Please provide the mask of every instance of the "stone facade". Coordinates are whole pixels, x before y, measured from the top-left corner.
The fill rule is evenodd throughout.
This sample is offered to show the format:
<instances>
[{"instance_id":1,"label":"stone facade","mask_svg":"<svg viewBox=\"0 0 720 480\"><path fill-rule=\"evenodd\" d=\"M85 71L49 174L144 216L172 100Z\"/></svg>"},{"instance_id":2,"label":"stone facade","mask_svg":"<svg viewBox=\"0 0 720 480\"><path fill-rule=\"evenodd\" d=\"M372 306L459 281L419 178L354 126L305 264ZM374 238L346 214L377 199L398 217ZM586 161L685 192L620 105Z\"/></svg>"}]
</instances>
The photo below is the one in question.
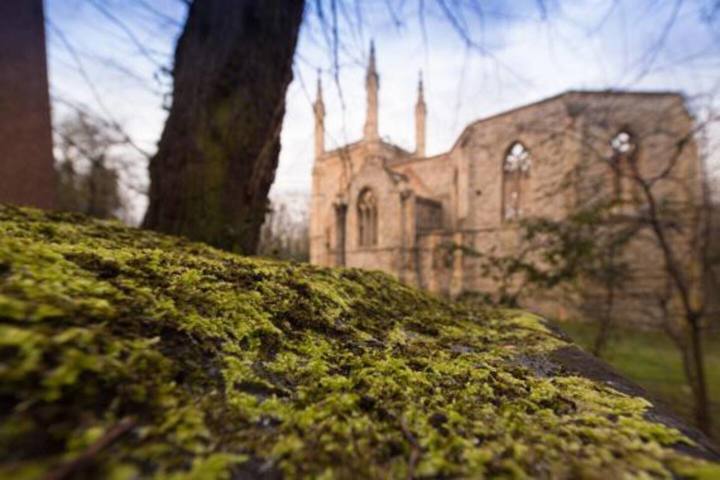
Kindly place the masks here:
<instances>
[{"instance_id":1,"label":"stone facade","mask_svg":"<svg viewBox=\"0 0 720 480\"><path fill-rule=\"evenodd\" d=\"M377 120L379 79L373 50L367 76L368 110L364 139L327 152L324 147L324 108L320 84L316 102L316 158L314 164L311 209L310 262L328 266L343 266L383 270L408 283L452 297L465 292L496 292L497 282L483 274L480 260L468 251L511 254L519 242L517 219L525 217L561 218L588 199L590 184L601 178L611 184L612 172L607 161L621 149L612 142L633 142L633 154L642 170L652 176L671 162L676 162L670 178L657 186L675 199L698 193L700 169L696 147L692 139L693 123L681 95L671 92L571 91L468 124L449 152L429 157L425 155L425 105L421 79L416 110L416 152L410 152L379 139ZM640 242L627 253L644 280L628 298L640 310L636 300L657 285L659 257L648 256L648 247ZM548 315L568 316L567 308L559 302L543 302L537 298L532 306ZM357 200L366 191L372 192L375 207L360 207ZM373 242L364 242L360 236L370 227L378 232ZM690 139L676 156L678 140L686 137Z\"/></svg>"},{"instance_id":2,"label":"stone facade","mask_svg":"<svg viewBox=\"0 0 720 480\"><path fill-rule=\"evenodd\" d=\"M1 0L0 5L0 202L47 208L56 206L56 182L53 158L44 25L43 0Z\"/></svg>"}]
</instances>

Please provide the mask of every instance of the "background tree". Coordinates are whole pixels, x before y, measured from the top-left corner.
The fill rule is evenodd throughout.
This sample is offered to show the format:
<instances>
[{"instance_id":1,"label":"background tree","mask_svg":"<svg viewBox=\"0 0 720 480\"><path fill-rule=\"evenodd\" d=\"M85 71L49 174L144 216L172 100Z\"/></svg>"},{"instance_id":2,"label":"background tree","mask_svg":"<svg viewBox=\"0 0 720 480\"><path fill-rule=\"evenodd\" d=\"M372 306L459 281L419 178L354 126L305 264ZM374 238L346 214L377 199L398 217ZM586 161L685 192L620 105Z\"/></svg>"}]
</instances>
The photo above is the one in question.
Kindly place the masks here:
<instances>
[{"instance_id":1,"label":"background tree","mask_svg":"<svg viewBox=\"0 0 720 480\"><path fill-rule=\"evenodd\" d=\"M706 165L702 164L701 188L698 195L690 195L687 199L669 198L659 193L656 187L659 183L671 181L678 166L678 160L691 143L696 131L677 141L671 161L657 174L651 176L643 173L636 162L623 173L637 189L639 212L637 221L651 233L650 237L660 253L666 277L666 289L660 296L663 324L681 350L686 375L695 400L695 418L697 426L709 434L712 426L704 349L704 336L709 327L711 307L717 294L706 287L717 283L718 259L713 256L714 211Z\"/></svg>"},{"instance_id":2,"label":"background tree","mask_svg":"<svg viewBox=\"0 0 720 480\"><path fill-rule=\"evenodd\" d=\"M235 1L206 0L191 2L186 22L177 44L172 74L174 83L172 105L156 154L150 161L149 205L144 222L145 227L169 233L183 235L232 251L255 253L267 207L267 195L274 178L280 147L279 138L285 107L285 95L292 76L292 67L298 35L306 6L304 0ZM308 4L319 24L331 58L333 76L338 79L341 51L347 49L342 37L362 31L366 12L373 10L372 5L340 0L317 0ZM479 4L451 0L439 2L432 8L420 0L413 15L424 26L425 14L440 15L461 38L469 50L489 53L473 33L473 25L483 25L487 14ZM383 16L400 23L398 13L404 9L404 2L389 1L382 4ZM536 1L538 9L545 12L545 2Z\"/></svg>"},{"instance_id":3,"label":"background tree","mask_svg":"<svg viewBox=\"0 0 720 480\"><path fill-rule=\"evenodd\" d=\"M585 318L596 321L599 328L593 344L593 353L598 356L602 355L610 334L614 312L616 292L632 280L632 272L629 264L623 256L625 249L639 231L635 224L629 224L617 213L617 202L603 199L576 209L563 218L555 219L537 217L518 220L520 238L517 250L510 255L499 255L493 252L471 252L472 255L481 257L482 274L495 280L500 287L496 296L492 300L502 305L517 307L529 298L546 297L562 297L564 302L574 304L578 310L583 311Z\"/></svg>"},{"instance_id":4,"label":"background tree","mask_svg":"<svg viewBox=\"0 0 720 480\"><path fill-rule=\"evenodd\" d=\"M231 2L220 0L204 0L191 2L186 23L177 44L173 72L174 86L172 104L156 155L151 159L149 205L144 222L145 227L206 242L224 249L247 253L255 253L267 206L267 195L274 178L280 147L279 137L285 108L285 94L292 77L292 63L304 8L303 0L238 0Z\"/></svg>"},{"instance_id":5,"label":"background tree","mask_svg":"<svg viewBox=\"0 0 720 480\"><path fill-rule=\"evenodd\" d=\"M594 343L594 352L599 355L607 343L614 317L623 315L615 310L615 293L648 272L634 271L631 258L638 255L656 255L660 266L656 288L642 294L652 296L656 307L643 311L650 324L661 327L670 337L679 350L687 383L693 394L695 423L701 429L710 435L712 428L703 339L715 320L718 300L716 287L720 259L717 255L717 213L712 193L712 180L707 171L708 152L701 149L698 163L688 164L686 153L696 147L699 133L717 124L717 114L707 118L696 118L690 130L678 136L678 132L670 133L662 121L636 139L627 138L622 163L603 141L592 139L585 144L587 155L582 165L607 164L608 175L595 177L582 172L576 176L590 181L578 187L582 192L580 206L561 219L530 218L519 221L520 241L515 252L505 255L483 254L484 273L496 279L501 286L497 300L515 305L547 296L569 298L562 290L570 290L579 306L585 306L583 317L599 321L599 330ZM663 163L643 166L638 158L631 154L645 143L651 145L655 138L675 134L675 140ZM688 158L696 158L693 151Z\"/></svg>"},{"instance_id":6,"label":"background tree","mask_svg":"<svg viewBox=\"0 0 720 480\"><path fill-rule=\"evenodd\" d=\"M119 160L113 152L114 147L124 144L124 140L113 130L104 127L102 123L83 113L77 113L73 116L66 118L56 130L57 167L59 180L59 207L64 210L77 211L99 218L122 218L125 205L120 189Z\"/></svg>"},{"instance_id":7,"label":"background tree","mask_svg":"<svg viewBox=\"0 0 720 480\"><path fill-rule=\"evenodd\" d=\"M283 260L304 261L309 261L309 223L308 212L306 208L299 211L292 211L289 203L293 199L283 198L271 200L271 207L268 212L262 227L257 254Z\"/></svg>"},{"instance_id":8,"label":"background tree","mask_svg":"<svg viewBox=\"0 0 720 480\"><path fill-rule=\"evenodd\" d=\"M51 41L69 57L65 60L75 66L91 95L87 99L109 122L117 114L106 102L88 65L100 63L106 70L141 83L160 97L171 97L171 110L158 152L152 163L150 203L145 226L188 236L252 254L265 213L267 185L272 181L277 160L277 133L283 113L279 108L287 88L283 75L303 70L298 64L309 64L331 75L340 91L339 71L348 65L362 63L370 33L384 27L401 33L419 27L427 50L439 25L444 24L458 36L468 58L475 54L511 83L527 83L521 67L499 59L502 40L486 34L513 18L547 29L549 41L555 36L551 33L571 22L567 10L575 10L573 2L532 0L514 8L460 0L424 1L384 0L376 1L326 0L277 2L175 0L156 5L144 0L75 0L80 5L94 12L109 34L124 40L132 55L97 55L73 47L72 35L65 35L59 25L50 19ZM637 8L658 11L648 45L628 54L633 81L638 81L665 60L664 47L685 5L702 14L703 21L715 29L718 20L716 0L679 0L672 9L655 9L649 0ZM607 24L628 14L619 2L609 2L596 10L607 9L596 25L586 26L588 42ZM296 54L295 49L300 22L307 37L307 43L327 53L327 62ZM170 29L172 38L182 30L173 62L163 43L147 41L161 29ZM237 98L245 97L248 108L237 106ZM242 17L253 27L242 32ZM137 69L131 59L147 64ZM55 93L55 104L65 100ZM164 72L172 72L173 78L167 79ZM173 81L175 91L169 96Z\"/></svg>"}]
</instances>

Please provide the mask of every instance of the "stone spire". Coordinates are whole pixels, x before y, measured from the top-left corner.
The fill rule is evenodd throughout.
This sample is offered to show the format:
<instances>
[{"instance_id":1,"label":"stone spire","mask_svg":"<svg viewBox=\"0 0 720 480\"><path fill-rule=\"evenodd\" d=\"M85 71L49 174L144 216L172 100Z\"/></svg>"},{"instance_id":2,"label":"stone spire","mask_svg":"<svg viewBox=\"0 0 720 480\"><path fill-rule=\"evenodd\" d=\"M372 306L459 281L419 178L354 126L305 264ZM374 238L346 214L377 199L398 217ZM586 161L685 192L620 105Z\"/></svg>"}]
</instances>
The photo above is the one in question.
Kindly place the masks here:
<instances>
[{"instance_id":1,"label":"stone spire","mask_svg":"<svg viewBox=\"0 0 720 480\"><path fill-rule=\"evenodd\" d=\"M313 105L313 108L315 116L315 155L316 159L323 155L325 151L325 130L324 125L325 109L322 92L322 86L320 72L318 71L316 100Z\"/></svg>"},{"instance_id":2,"label":"stone spire","mask_svg":"<svg viewBox=\"0 0 720 480\"><path fill-rule=\"evenodd\" d=\"M379 79L376 68L376 64L374 42L371 41L370 48L370 55L366 78L367 104L367 114L364 129L364 138L367 140L376 140L379 138L378 123L378 101Z\"/></svg>"},{"instance_id":3,"label":"stone spire","mask_svg":"<svg viewBox=\"0 0 720 480\"><path fill-rule=\"evenodd\" d=\"M418 86L418 96L415 111L416 148L415 156L420 157L424 157L426 154L426 120L427 110L424 98L424 88L423 83L422 72L420 70Z\"/></svg>"}]
</instances>

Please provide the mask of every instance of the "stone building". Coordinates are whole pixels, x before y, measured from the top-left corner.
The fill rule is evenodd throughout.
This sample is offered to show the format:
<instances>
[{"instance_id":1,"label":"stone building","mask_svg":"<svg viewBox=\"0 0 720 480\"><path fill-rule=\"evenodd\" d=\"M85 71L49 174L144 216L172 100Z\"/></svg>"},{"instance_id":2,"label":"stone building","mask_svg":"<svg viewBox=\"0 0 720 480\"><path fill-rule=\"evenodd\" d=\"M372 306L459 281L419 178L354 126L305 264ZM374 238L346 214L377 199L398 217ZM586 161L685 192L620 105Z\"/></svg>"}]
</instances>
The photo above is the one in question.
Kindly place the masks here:
<instances>
[{"instance_id":1,"label":"stone building","mask_svg":"<svg viewBox=\"0 0 720 480\"><path fill-rule=\"evenodd\" d=\"M667 182L658 186L676 198L696 194L700 172L697 151L691 136L693 121L680 94L670 92L572 91L469 123L448 152L426 156L426 106L421 78L419 83L415 113L416 148L413 153L383 140L378 133L379 81L374 50L372 48L366 77L367 113L362 140L331 150L325 150L324 131L325 110L319 82L315 105L315 158L311 202L310 257L313 264L383 270L410 284L453 297L465 292L495 292L498 283L484 274L479 257L468 252L512 253L518 242L518 219L529 217L561 218L586 200L588 185L599 178L618 191L624 187L613 179L614 171L609 165L628 156L648 174L660 173L671 161L674 166ZM653 258L640 244L628 254L644 278L658 277L659 256ZM552 315L566 316L565 308L556 302L543 308L537 301L538 309ZM647 289L659 286L645 280L633 295L641 298ZM680 142L685 146L680 151L675 146Z\"/></svg>"},{"instance_id":2,"label":"stone building","mask_svg":"<svg viewBox=\"0 0 720 480\"><path fill-rule=\"evenodd\" d=\"M1 0L0 5L0 202L48 208L56 206L56 181L52 148L52 137L48 85L43 7L43 0Z\"/></svg>"}]
</instances>

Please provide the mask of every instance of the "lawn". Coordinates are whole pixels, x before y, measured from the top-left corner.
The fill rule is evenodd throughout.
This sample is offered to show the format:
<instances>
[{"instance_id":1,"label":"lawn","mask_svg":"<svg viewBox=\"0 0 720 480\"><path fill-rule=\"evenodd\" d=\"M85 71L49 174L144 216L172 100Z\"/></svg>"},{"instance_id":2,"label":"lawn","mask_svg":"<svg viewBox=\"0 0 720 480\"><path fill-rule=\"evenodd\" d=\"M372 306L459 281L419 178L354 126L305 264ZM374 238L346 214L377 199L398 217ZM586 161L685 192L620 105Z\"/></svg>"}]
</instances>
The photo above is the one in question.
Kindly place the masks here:
<instances>
[{"instance_id":1,"label":"lawn","mask_svg":"<svg viewBox=\"0 0 720 480\"><path fill-rule=\"evenodd\" d=\"M624 328L615 330L603 358L620 372L646 389L654 396L662 400L691 422L693 421L692 412L693 403L690 389L685 380L679 351L663 332L653 331L646 331ZM711 401L711 413L714 421L713 428L715 441L720 440L720 336L716 335L706 340L705 346L706 358L706 368ZM588 349L592 343L596 329L596 325L564 322L558 325L582 347Z\"/></svg>"}]
</instances>

